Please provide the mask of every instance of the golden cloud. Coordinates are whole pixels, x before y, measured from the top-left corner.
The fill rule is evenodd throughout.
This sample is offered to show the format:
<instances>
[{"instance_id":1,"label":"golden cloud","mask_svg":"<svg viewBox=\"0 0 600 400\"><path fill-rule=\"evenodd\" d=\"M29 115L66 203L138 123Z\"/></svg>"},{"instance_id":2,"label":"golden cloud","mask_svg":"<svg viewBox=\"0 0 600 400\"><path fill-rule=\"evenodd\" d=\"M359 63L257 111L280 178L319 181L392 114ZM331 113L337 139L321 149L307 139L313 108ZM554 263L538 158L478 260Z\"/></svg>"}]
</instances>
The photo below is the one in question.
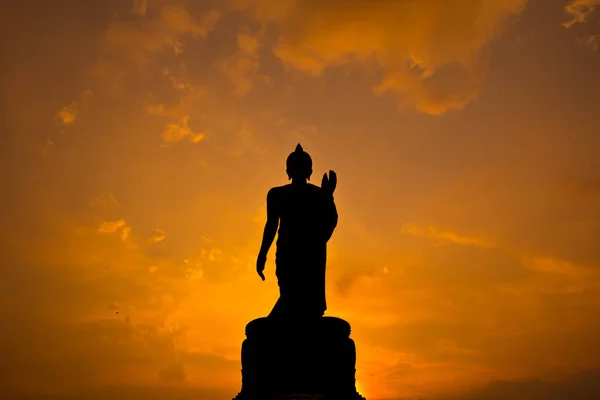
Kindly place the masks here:
<instances>
[{"instance_id":1,"label":"golden cloud","mask_svg":"<svg viewBox=\"0 0 600 400\"><path fill-rule=\"evenodd\" d=\"M113 193L102 193L88 203L90 208L119 208L120 205Z\"/></svg>"},{"instance_id":2,"label":"golden cloud","mask_svg":"<svg viewBox=\"0 0 600 400\"><path fill-rule=\"evenodd\" d=\"M124 227L126 224L124 220L120 219L121 220L113 221L106 221L102 222L98 230L101 233L114 233L120 228Z\"/></svg>"},{"instance_id":3,"label":"golden cloud","mask_svg":"<svg viewBox=\"0 0 600 400\"><path fill-rule=\"evenodd\" d=\"M192 85L187 81L185 81L181 80L174 76L168 68L164 68L163 75L171 82L173 87L177 89L182 90L188 89L188 90L192 91L193 89Z\"/></svg>"},{"instance_id":4,"label":"golden cloud","mask_svg":"<svg viewBox=\"0 0 600 400\"><path fill-rule=\"evenodd\" d=\"M123 80L129 74L129 66L141 72L147 69L156 56L170 50L174 55L183 52L183 41L189 37L195 37L206 38L216 25L221 15L218 11L212 10L206 13L201 20L197 20L181 5L176 4L163 6L156 16L144 18L136 21L120 20L113 23L106 29L102 44L102 55L92 70L92 74L101 80L114 84ZM146 12L146 1L136 1L133 7L134 13L141 14Z\"/></svg>"},{"instance_id":5,"label":"golden cloud","mask_svg":"<svg viewBox=\"0 0 600 400\"><path fill-rule=\"evenodd\" d=\"M206 93L202 88L198 88L189 84L186 84L186 94L179 99L178 103L170 107L166 107L165 104L156 104L156 98L151 95L150 100L153 104L149 104L147 107L147 112L152 115L169 118L170 119L181 119L187 116L198 107L198 102Z\"/></svg>"},{"instance_id":6,"label":"golden cloud","mask_svg":"<svg viewBox=\"0 0 600 400\"><path fill-rule=\"evenodd\" d=\"M163 241L166 237L164 230L157 228L153 230L156 233L147 240L151 243L159 243Z\"/></svg>"},{"instance_id":7,"label":"golden cloud","mask_svg":"<svg viewBox=\"0 0 600 400\"><path fill-rule=\"evenodd\" d=\"M565 12L569 15L571 19L563 23L563 27L569 28L574 25L580 23L584 23L592 14L595 11L596 7L600 6L600 0L573 0L565 6Z\"/></svg>"},{"instance_id":8,"label":"golden cloud","mask_svg":"<svg viewBox=\"0 0 600 400\"><path fill-rule=\"evenodd\" d=\"M524 265L536 271L552 275L558 275L564 277L569 277L575 279L582 279L596 275L594 271L585 268L581 266L576 265L571 262L550 257L534 257L534 258L523 260Z\"/></svg>"},{"instance_id":9,"label":"golden cloud","mask_svg":"<svg viewBox=\"0 0 600 400\"><path fill-rule=\"evenodd\" d=\"M73 124L78 113L76 109L75 110L75 105L73 102L73 104L65 106L57 113L57 116L62 124L66 125Z\"/></svg>"},{"instance_id":10,"label":"golden cloud","mask_svg":"<svg viewBox=\"0 0 600 400\"><path fill-rule=\"evenodd\" d=\"M148 5L147 0L133 0L132 11L134 13L143 16L146 14L147 7Z\"/></svg>"},{"instance_id":11,"label":"golden cloud","mask_svg":"<svg viewBox=\"0 0 600 400\"><path fill-rule=\"evenodd\" d=\"M600 35L590 35L576 39L576 43L578 46L587 48L591 51L594 52L598 51L598 50L600 46Z\"/></svg>"},{"instance_id":12,"label":"golden cloud","mask_svg":"<svg viewBox=\"0 0 600 400\"><path fill-rule=\"evenodd\" d=\"M229 155L236 157L251 153L260 155L264 155L268 153L268 150L263 140L256 132L250 119L244 119L240 122L228 121L226 123L226 127L232 134L233 139L226 149Z\"/></svg>"},{"instance_id":13,"label":"golden cloud","mask_svg":"<svg viewBox=\"0 0 600 400\"><path fill-rule=\"evenodd\" d=\"M132 228L129 226L124 226L122 230L121 231L121 240L126 241L128 238Z\"/></svg>"},{"instance_id":14,"label":"golden cloud","mask_svg":"<svg viewBox=\"0 0 600 400\"><path fill-rule=\"evenodd\" d=\"M373 89L375 93L391 92L395 94L401 107L414 106L421 112L439 114L451 109L459 109L475 98L485 77L489 58L486 47L505 28L507 19L522 12L526 0L449 0L391 1L332 0L326 2L314 0L281 0L277 2L266 0L238 0L233 2L235 7L252 11L261 22L278 26L281 34L274 51L287 68L306 72L318 77L327 67L343 65L352 61L375 61L383 71L384 77L380 84Z\"/></svg>"},{"instance_id":15,"label":"golden cloud","mask_svg":"<svg viewBox=\"0 0 600 400\"><path fill-rule=\"evenodd\" d=\"M127 242L131 232L132 228L126 225L126 222L122 219L115 221L103 221L97 231L104 234L114 234L120 230L119 236L123 242Z\"/></svg>"},{"instance_id":16,"label":"golden cloud","mask_svg":"<svg viewBox=\"0 0 600 400\"><path fill-rule=\"evenodd\" d=\"M252 88L254 83L254 79L259 69L260 64L258 51L260 46L260 42L264 34L264 28L257 33L253 34L244 29L237 33L237 51L230 57L224 60L221 64L221 69L229 79L235 87L235 94L242 96L248 93Z\"/></svg>"},{"instance_id":17,"label":"golden cloud","mask_svg":"<svg viewBox=\"0 0 600 400\"><path fill-rule=\"evenodd\" d=\"M190 260L184 260L184 264L186 265L185 271L185 275L186 279L193 280L201 280L204 276L204 271L203 271L201 262L192 263Z\"/></svg>"},{"instance_id":18,"label":"golden cloud","mask_svg":"<svg viewBox=\"0 0 600 400\"><path fill-rule=\"evenodd\" d=\"M193 143L198 143L203 140L205 136L204 133L199 132L197 133L193 132L188 125L190 117L185 115L178 123L172 123L166 124L162 133L162 136L165 143L175 143L180 141L187 137Z\"/></svg>"},{"instance_id":19,"label":"golden cloud","mask_svg":"<svg viewBox=\"0 0 600 400\"><path fill-rule=\"evenodd\" d=\"M482 238L469 236L460 235L454 232L447 231L445 232L440 231L433 227L423 228L415 224L404 224L401 228L401 233L432 239L436 239L450 242L462 245L479 247L490 248L496 247L495 244Z\"/></svg>"}]
</instances>

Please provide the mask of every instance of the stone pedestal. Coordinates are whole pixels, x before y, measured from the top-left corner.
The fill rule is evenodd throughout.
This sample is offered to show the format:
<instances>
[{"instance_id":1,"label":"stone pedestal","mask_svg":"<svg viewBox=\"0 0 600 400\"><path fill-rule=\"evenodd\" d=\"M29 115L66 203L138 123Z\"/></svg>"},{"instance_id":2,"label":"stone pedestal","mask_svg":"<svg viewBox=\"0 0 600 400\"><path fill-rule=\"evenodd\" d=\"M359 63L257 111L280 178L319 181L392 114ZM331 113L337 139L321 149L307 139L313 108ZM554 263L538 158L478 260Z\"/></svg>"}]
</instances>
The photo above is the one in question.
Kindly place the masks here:
<instances>
[{"instance_id":1,"label":"stone pedestal","mask_svg":"<svg viewBox=\"0 0 600 400\"><path fill-rule=\"evenodd\" d=\"M242 345L242 390L233 400L293 400L298 399L313 400L366 400L356 391L355 380L356 349L353 341L350 337L350 324L341 319L333 317L322 317L317 319L301 321L280 321L267 318L259 318L246 325L246 338Z\"/></svg>"}]
</instances>

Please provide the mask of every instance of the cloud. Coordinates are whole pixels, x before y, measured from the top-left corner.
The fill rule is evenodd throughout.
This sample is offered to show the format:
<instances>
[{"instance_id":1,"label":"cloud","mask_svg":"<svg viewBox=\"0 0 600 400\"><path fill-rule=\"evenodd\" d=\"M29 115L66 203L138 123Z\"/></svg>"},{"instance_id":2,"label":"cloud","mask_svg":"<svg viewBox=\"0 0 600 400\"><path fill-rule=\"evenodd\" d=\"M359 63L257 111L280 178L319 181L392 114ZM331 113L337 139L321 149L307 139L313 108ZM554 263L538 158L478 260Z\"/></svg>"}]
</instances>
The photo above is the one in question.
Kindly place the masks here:
<instances>
[{"instance_id":1,"label":"cloud","mask_svg":"<svg viewBox=\"0 0 600 400\"><path fill-rule=\"evenodd\" d=\"M264 192L286 176L280 164L299 138L314 142L315 162L329 162L345 176L338 200L343 221L329 248L327 279L328 313L351 321L358 350L358 371L363 387L393 395L430 391L427 399L447 388L497 379L510 379L510 391L493 389L480 398L518 398L528 385L515 384L516 374L545 378L555 367L564 371L598 363L598 276L589 272L585 251L597 258L593 226L600 185L589 157L574 152L580 166L591 174L579 188L577 201L549 195L544 185L555 178L542 162L525 169L509 155L544 154L554 143L554 136L538 147L525 136L517 147L506 135L514 130L487 121L512 108L503 95L491 97L472 121L470 113L438 123L402 118L380 102L363 102L360 95L381 82L377 74L354 75L345 82L328 60L318 73L325 75L310 83L310 72L296 82L306 83L290 97L278 75L280 61L266 53L278 37L258 37L258 29L239 15L227 15L205 42L193 34L167 33L164 47L126 50L113 43L105 48L104 58L127 71L126 89L110 97L83 73L97 50L89 46L115 16L139 33L151 37L165 0L150 0L144 16L130 13L132 1L114 2L114 6L72 2L74 7L43 7L44 13L32 20L34 9L22 9L28 19L18 36L29 42L13 52L24 60L12 67L48 65L39 71L27 69L13 81L16 104L23 106L8 113L11 119L22 118L27 130L15 123L14 150L26 150L29 143L39 147L59 109L75 98L76 126L83 128L74 138L53 137L54 150L39 162L26 157L2 157L9 186L1 200L9 223L2 236L3 250L30 261L28 265L3 258L0 267L0 314L3 326L0 348L6 372L2 378L12 390L6 398L22 398L35 389L52 393L31 393L30 398L114 399L227 398L228 393L193 392L192 386L228 388L230 399L239 390L239 353L245 322L269 312L278 295L272 248L264 284L255 273L256 251L264 227L250 224L254 209L260 204L264 219ZM214 55L233 48L249 60L239 86L252 88L246 99L234 99L230 85ZM350 19L369 20L372 7L391 9L408 2L417 10L436 11L432 1L346 0L351 18L340 8L340 26ZM180 125L186 116L189 130L207 134L200 147L177 145L165 152L160 135L166 123ZM500 120L522 127L544 137L546 109L537 117L533 109ZM451 89L446 78L462 74L448 66L437 68L425 89L459 90L472 76L467 74ZM518 83L522 68L501 69L490 89L511 81L510 89L545 96ZM356 67L378 64L383 76L404 67L354 54L342 61ZM267 31L286 38L281 43L294 51L293 37L307 38L274 21ZM494 164L484 185L462 175L476 170L479 162ZM580 137L549 160L557 170L564 169L561 156L590 141ZM580 135L591 113L565 110L567 116L581 116L571 133ZM196 23L202 23L202 3L185 1L187 12ZM263 89L256 76L266 69L281 86ZM413 66L414 96L421 96L421 64ZM449 201L436 203L435 187L450 188ZM77 90L91 87L97 95L82 103ZM423 29L441 29L456 23L449 17ZM289 2L273 0L267 12L289 8ZM398 221L420 222L399 236ZM485 78L485 59L468 67ZM312 13L300 30L319 28ZM265 58L258 71L252 62L258 53ZM201 170L197 152L213 167ZM336 151L340 143L354 147L355 152ZM296 1L300 11L317 3ZM542 255L521 260L519 253L529 252ZM200 86L211 93L199 102ZM458 134L447 137L436 135L445 129ZM322 7L336 7L337 2L320 1ZM42 88L47 101L34 101ZM484 142L472 139L486 129ZM402 171L417 171L398 181ZM505 292L503 285L513 285L515 292ZM360 5L368 12L351 14ZM497 237L503 246L490 249ZM507 244L519 248L507 255ZM352 229L359 219L364 229ZM506 142L508 150L493 146ZM287 61L289 71L299 70Z\"/></svg>"},{"instance_id":2,"label":"cloud","mask_svg":"<svg viewBox=\"0 0 600 400\"><path fill-rule=\"evenodd\" d=\"M97 231L104 234L113 234L121 230L119 235L122 241L126 242L130 235L132 228L126 225L126 222L122 219L115 221L103 221Z\"/></svg>"},{"instance_id":3,"label":"cloud","mask_svg":"<svg viewBox=\"0 0 600 400\"><path fill-rule=\"evenodd\" d=\"M370 270L354 271L349 271L342 274L336 281L336 288L341 296L348 296L353 288L357 288L357 286L363 286L359 290L368 287L374 287L381 283L385 276L389 274L389 270L387 266L384 266L380 268L371 268Z\"/></svg>"},{"instance_id":4,"label":"cloud","mask_svg":"<svg viewBox=\"0 0 600 400\"><path fill-rule=\"evenodd\" d=\"M146 105L148 114L160 117L169 122L164 125L162 132L163 143L166 145L177 143L186 138L193 144L197 144L204 140L206 136L204 132L194 132L189 126L190 118L190 113L196 112L199 105L199 100L205 95L205 91L197 88L189 83L185 83L185 94L179 97L178 102L170 107L161 103L157 103L153 95L150 96L150 104ZM176 80L173 78L172 82L175 87ZM169 71L169 78L173 77L172 73Z\"/></svg>"},{"instance_id":5,"label":"cloud","mask_svg":"<svg viewBox=\"0 0 600 400\"><path fill-rule=\"evenodd\" d=\"M469 246L489 248L496 247L494 243L484 239L476 237L459 235L459 234L452 232L442 232L433 227L429 227L425 229L415 224L404 224L401 228L401 232L405 234L432 239L438 239L442 241L450 242L462 245Z\"/></svg>"},{"instance_id":6,"label":"cloud","mask_svg":"<svg viewBox=\"0 0 600 400\"><path fill-rule=\"evenodd\" d=\"M132 228L128 226L124 226L122 230L121 229L121 234L120 236L122 241L126 241L128 238Z\"/></svg>"},{"instance_id":7,"label":"cloud","mask_svg":"<svg viewBox=\"0 0 600 400\"><path fill-rule=\"evenodd\" d=\"M146 15L146 12L148 4L147 0L133 0L132 11L134 13L142 16Z\"/></svg>"},{"instance_id":8,"label":"cloud","mask_svg":"<svg viewBox=\"0 0 600 400\"><path fill-rule=\"evenodd\" d=\"M113 193L101 193L89 203L89 208L100 208L105 209L103 208L119 209L120 205Z\"/></svg>"},{"instance_id":9,"label":"cloud","mask_svg":"<svg viewBox=\"0 0 600 400\"><path fill-rule=\"evenodd\" d=\"M241 96L245 95L251 91L253 87L255 78L260 66L259 55L260 42L265 33L264 29L259 30L257 33L253 34L246 29L242 29L237 34L237 49L234 54L221 62L221 69L233 84L235 88L235 94Z\"/></svg>"},{"instance_id":10,"label":"cloud","mask_svg":"<svg viewBox=\"0 0 600 400\"><path fill-rule=\"evenodd\" d=\"M69 125L74 123L78 112L75 107L75 103L74 102L70 105L64 106L57 114L57 116L62 124L65 125Z\"/></svg>"},{"instance_id":11,"label":"cloud","mask_svg":"<svg viewBox=\"0 0 600 400\"><path fill-rule=\"evenodd\" d=\"M469 391L472 393L459 396L436 396L432 398L435 400L495 400L499 399L512 400L564 400L568 399L587 400L592 400L600 398L600 370L596 368L584 370L571 374L565 378L549 380L533 379L511 380L496 380L476 389Z\"/></svg>"},{"instance_id":12,"label":"cloud","mask_svg":"<svg viewBox=\"0 0 600 400\"><path fill-rule=\"evenodd\" d=\"M208 386L200 388L181 385L170 385L166 386L164 383L159 385L154 384L134 384L112 385L101 386L99 385L90 385L87 387L69 391L69 394L62 395L58 394L37 394L29 396L18 395L18 398L22 400L149 400L182 399L221 400L232 396L235 389L229 388ZM220 366L216 361L215 365Z\"/></svg>"},{"instance_id":13,"label":"cloud","mask_svg":"<svg viewBox=\"0 0 600 400\"><path fill-rule=\"evenodd\" d=\"M576 24L583 23L587 21L597 8L600 4L600 0L573 0L564 7L565 12L569 15L571 19L563 23L563 27L569 28Z\"/></svg>"},{"instance_id":14,"label":"cloud","mask_svg":"<svg viewBox=\"0 0 600 400\"><path fill-rule=\"evenodd\" d=\"M99 228L98 229L99 232L104 233L115 233L118 229L123 227L126 225L125 221L121 219L122 220L112 221L108 221L102 222Z\"/></svg>"},{"instance_id":15,"label":"cloud","mask_svg":"<svg viewBox=\"0 0 600 400\"><path fill-rule=\"evenodd\" d=\"M239 348L245 319L252 313L252 305L246 306L250 311L240 317L234 294L221 284L203 291L203 272L198 264L178 261L182 272L168 276L162 273L173 259L151 259L139 248L127 249L115 241L98 240L97 231L110 235L119 235L129 227L125 218L77 229L59 224L54 229L65 229L45 237L38 234L22 238L37 251L11 251L0 266L0 315L5 326L0 348L7 371L0 379L0 385L8 398L54 399L167 398L192 395L204 399L219 399L228 391L235 391L239 385ZM206 252L206 260L217 260L224 256L215 250ZM235 322L221 316L230 309ZM191 304L201 304L200 309L192 311L186 300ZM209 323L216 324L215 330L205 329ZM218 299L219 309L215 309L214 299ZM221 332L215 342L213 332ZM158 266L152 274L149 266ZM224 342L220 348L214 344Z\"/></svg>"},{"instance_id":16,"label":"cloud","mask_svg":"<svg viewBox=\"0 0 600 400\"><path fill-rule=\"evenodd\" d=\"M188 137L190 141L195 144L201 142L205 137L204 133L200 132L193 132L188 124L190 119L190 116L185 116L177 123L170 123L166 124L163 130L162 135L165 144L172 143L176 143Z\"/></svg>"},{"instance_id":17,"label":"cloud","mask_svg":"<svg viewBox=\"0 0 600 400\"><path fill-rule=\"evenodd\" d=\"M204 271L201 266L203 264L198 262L194 264L192 263L188 260L184 260L184 264L186 264L185 273L185 275L186 279L193 280L198 280L203 279L204 275Z\"/></svg>"},{"instance_id":18,"label":"cloud","mask_svg":"<svg viewBox=\"0 0 600 400\"><path fill-rule=\"evenodd\" d=\"M530 259L525 259L523 262L526 266L536 271L548 274L557 275L578 279L581 279L597 275L593 269L589 269L578 266L568 261L558 259L550 257L537 257Z\"/></svg>"},{"instance_id":19,"label":"cloud","mask_svg":"<svg viewBox=\"0 0 600 400\"><path fill-rule=\"evenodd\" d=\"M528 271L533 272L522 279L500 285L499 289L503 292L521 299L526 299L525 302L532 305L541 303L541 297L550 295L567 297L584 296L588 293L596 291L600 286L600 274L594 268L582 266L569 261L546 256L538 256L534 257L523 257L521 263Z\"/></svg>"},{"instance_id":20,"label":"cloud","mask_svg":"<svg viewBox=\"0 0 600 400\"><path fill-rule=\"evenodd\" d=\"M251 10L261 22L276 25L282 32L274 49L275 55L280 58L288 70L302 71L315 76L321 75L326 68L344 65L352 61L375 62L384 74L382 81L374 89L375 94L390 92L395 95L400 107L411 106L424 113L439 114L449 110L460 109L476 97L486 75L489 58L486 46L505 29L508 19L521 14L527 0L491 0L483 2L478 0L428 0L416 2L404 1L389 1L333 0L325 2L314 0L301 1L283 0L275 3L265 0L239 0L234 2L236 7Z\"/></svg>"},{"instance_id":21,"label":"cloud","mask_svg":"<svg viewBox=\"0 0 600 400\"><path fill-rule=\"evenodd\" d=\"M93 235L71 234L57 239L45 238L68 247L49 246L43 250L8 258L10 267L0 266L0 286L2 294L10 296L10 303L19 307L0 307L3 324L3 337L0 348L7 371L0 379L3 393L10 398L24 397L43 398L50 391L66 396L73 391L85 390L89 386L123 382L120 376L127 375L130 383L146 376L155 376L162 369L174 363L182 352L176 342L182 330L170 329L164 316L173 310L173 305L160 295L169 289L164 283L133 273L132 264L139 263L138 255L125 251L120 247L94 240ZM112 226L123 226L121 222Z\"/></svg>"},{"instance_id":22,"label":"cloud","mask_svg":"<svg viewBox=\"0 0 600 400\"><path fill-rule=\"evenodd\" d=\"M231 156L238 157L250 154L263 156L269 152L264 136L260 136L254 128L255 121L249 118L245 118L237 121L232 120L227 121L223 124L223 128L230 134L230 138L227 142L223 141L223 150Z\"/></svg>"},{"instance_id":23,"label":"cloud","mask_svg":"<svg viewBox=\"0 0 600 400\"><path fill-rule=\"evenodd\" d=\"M54 144L53 140L48 136L46 136L44 140L44 143L42 147L42 153L47 154L50 150L51 148Z\"/></svg>"},{"instance_id":24,"label":"cloud","mask_svg":"<svg viewBox=\"0 0 600 400\"><path fill-rule=\"evenodd\" d=\"M82 92L78 101L74 101L60 109L57 114L57 117L62 125L70 125L75 123L76 118L79 114L81 107L86 104L89 100L94 94L91 89L87 89Z\"/></svg>"},{"instance_id":25,"label":"cloud","mask_svg":"<svg viewBox=\"0 0 600 400\"><path fill-rule=\"evenodd\" d=\"M188 89L189 90L193 90L193 88L189 82L183 81L176 78L171 72L168 68L164 68L163 75L171 82L173 87L177 89L182 90Z\"/></svg>"},{"instance_id":26,"label":"cloud","mask_svg":"<svg viewBox=\"0 0 600 400\"><path fill-rule=\"evenodd\" d=\"M218 263L222 263L224 259L223 252L223 251L217 248L212 248L208 251L204 249L201 252L201 256L209 261Z\"/></svg>"},{"instance_id":27,"label":"cloud","mask_svg":"<svg viewBox=\"0 0 600 400\"><path fill-rule=\"evenodd\" d=\"M105 50L125 55L129 54L132 60L139 62L144 65L148 58L169 49L175 52L181 50L181 39L187 35L204 38L213 30L220 16L218 12L213 10L206 14L201 21L196 21L182 5L167 5L161 9L157 17L138 24L123 22L113 23L107 30L105 34Z\"/></svg>"},{"instance_id":28,"label":"cloud","mask_svg":"<svg viewBox=\"0 0 600 400\"><path fill-rule=\"evenodd\" d=\"M152 236L147 240L151 243L159 243L163 241L166 237L164 230L157 228L155 230L154 228L155 235Z\"/></svg>"},{"instance_id":29,"label":"cloud","mask_svg":"<svg viewBox=\"0 0 600 400\"><path fill-rule=\"evenodd\" d=\"M221 15L217 10L210 10L198 21L181 4L170 4L163 6L155 16L133 21L119 20L111 23L104 33L101 55L92 69L92 74L102 82L112 85L119 85L132 71L141 72L147 72L151 64L160 55L170 52L175 55L183 53L184 41L189 38L200 38L205 39L215 27ZM142 6L144 2L136 2L133 10L141 11L142 7L135 8L136 4Z\"/></svg>"},{"instance_id":30,"label":"cloud","mask_svg":"<svg viewBox=\"0 0 600 400\"><path fill-rule=\"evenodd\" d=\"M179 363L168 367L158 372L158 376L163 382L170 383L181 383L186 381L187 377L186 373L182 364Z\"/></svg>"},{"instance_id":31,"label":"cloud","mask_svg":"<svg viewBox=\"0 0 600 400\"><path fill-rule=\"evenodd\" d=\"M165 76L171 81L172 86L184 92L183 95L179 96L177 103L171 106L168 106L162 103L157 102L156 98L152 93L148 97L149 103L147 106L147 110L148 114L168 118L172 120L178 120L183 118L197 109L199 100L206 95L206 91L205 90L180 79L175 77L171 70L166 70L167 74L163 70L163 76Z\"/></svg>"},{"instance_id":32,"label":"cloud","mask_svg":"<svg viewBox=\"0 0 600 400\"><path fill-rule=\"evenodd\" d=\"M148 113L152 115L163 116L166 114L165 105L163 104L158 104L156 105L149 105L147 108Z\"/></svg>"},{"instance_id":33,"label":"cloud","mask_svg":"<svg viewBox=\"0 0 600 400\"><path fill-rule=\"evenodd\" d=\"M589 35L576 39L576 44L580 47L584 47L588 49L593 52L599 51L598 50L600 46L600 35Z\"/></svg>"}]
</instances>

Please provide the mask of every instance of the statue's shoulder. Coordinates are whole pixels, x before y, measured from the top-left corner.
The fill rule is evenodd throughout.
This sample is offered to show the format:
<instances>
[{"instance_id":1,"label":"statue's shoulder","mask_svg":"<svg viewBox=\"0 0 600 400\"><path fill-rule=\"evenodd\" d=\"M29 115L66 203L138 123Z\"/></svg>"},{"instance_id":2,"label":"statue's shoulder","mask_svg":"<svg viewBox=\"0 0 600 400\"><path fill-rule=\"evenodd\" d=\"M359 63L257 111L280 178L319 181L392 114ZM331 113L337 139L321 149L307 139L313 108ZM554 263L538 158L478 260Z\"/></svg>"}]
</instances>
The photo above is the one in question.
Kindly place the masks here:
<instances>
[{"instance_id":1,"label":"statue's shoulder","mask_svg":"<svg viewBox=\"0 0 600 400\"><path fill-rule=\"evenodd\" d=\"M322 187L315 185L311 184L311 192L312 192L314 196L316 196L320 198L326 198L327 196L327 191L322 188Z\"/></svg>"},{"instance_id":2,"label":"statue's shoulder","mask_svg":"<svg viewBox=\"0 0 600 400\"><path fill-rule=\"evenodd\" d=\"M283 186L280 186L274 187L269 190L267 194L268 197L277 197L281 195L286 189L286 187L287 185Z\"/></svg>"},{"instance_id":3,"label":"statue's shoulder","mask_svg":"<svg viewBox=\"0 0 600 400\"><path fill-rule=\"evenodd\" d=\"M322 188L319 186L315 185L311 183L309 183L308 186L310 190L316 193L318 193L322 192Z\"/></svg>"}]
</instances>

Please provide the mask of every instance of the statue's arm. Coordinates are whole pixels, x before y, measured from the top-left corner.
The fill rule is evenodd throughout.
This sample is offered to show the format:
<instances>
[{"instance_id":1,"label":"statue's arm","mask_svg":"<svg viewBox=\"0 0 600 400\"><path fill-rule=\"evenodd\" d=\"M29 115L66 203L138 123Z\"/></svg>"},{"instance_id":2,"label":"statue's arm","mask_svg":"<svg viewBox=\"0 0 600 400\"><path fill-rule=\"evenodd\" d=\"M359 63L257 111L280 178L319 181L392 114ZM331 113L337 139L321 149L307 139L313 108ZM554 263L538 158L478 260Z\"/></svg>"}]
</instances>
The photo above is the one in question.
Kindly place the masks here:
<instances>
[{"instance_id":1,"label":"statue's arm","mask_svg":"<svg viewBox=\"0 0 600 400\"><path fill-rule=\"evenodd\" d=\"M260 250L259 255L266 257L271 246L273 242L277 232L279 224L279 218L278 201L276 195L276 191L272 188L267 195L267 221L264 228L262 244Z\"/></svg>"}]
</instances>

